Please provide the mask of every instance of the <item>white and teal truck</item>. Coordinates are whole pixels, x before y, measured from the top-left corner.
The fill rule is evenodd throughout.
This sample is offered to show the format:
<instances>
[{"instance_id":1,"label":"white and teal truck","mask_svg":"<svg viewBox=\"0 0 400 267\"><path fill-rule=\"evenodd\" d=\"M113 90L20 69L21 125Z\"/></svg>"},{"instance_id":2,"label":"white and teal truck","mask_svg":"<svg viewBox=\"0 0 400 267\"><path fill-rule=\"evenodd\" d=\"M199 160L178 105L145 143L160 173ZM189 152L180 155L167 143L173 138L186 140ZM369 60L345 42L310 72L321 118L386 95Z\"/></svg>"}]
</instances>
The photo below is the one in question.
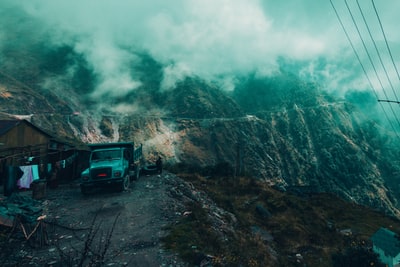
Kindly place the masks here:
<instances>
[{"instance_id":1,"label":"white and teal truck","mask_svg":"<svg viewBox=\"0 0 400 267\"><path fill-rule=\"evenodd\" d=\"M134 142L120 142L116 143L105 143L89 144L88 146L91 151L89 159L89 168L85 169L81 174L80 187L82 193L87 194L92 188L110 186L114 186L121 192L128 189L132 180L138 179L140 173L142 157L142 144L135 149Z\"/></svg>"}]
</instances>

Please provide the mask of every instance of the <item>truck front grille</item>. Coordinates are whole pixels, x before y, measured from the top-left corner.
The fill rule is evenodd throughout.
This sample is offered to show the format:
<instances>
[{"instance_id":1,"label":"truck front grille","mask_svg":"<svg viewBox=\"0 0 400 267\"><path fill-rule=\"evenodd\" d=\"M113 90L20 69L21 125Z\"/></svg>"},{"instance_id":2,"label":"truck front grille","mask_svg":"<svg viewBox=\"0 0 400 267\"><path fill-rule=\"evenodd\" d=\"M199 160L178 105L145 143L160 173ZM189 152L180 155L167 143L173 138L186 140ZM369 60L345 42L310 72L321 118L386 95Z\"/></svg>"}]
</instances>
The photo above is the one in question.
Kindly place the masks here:
<instances>
[{"instance_id":1,"label":"truck front grille","mask_svg":"<svg viewBox=\"0 0 400 267\"><path fill-rule=\"evenodd\" d=\"M111 172L111 168L107 167L108 168L100 168L92 169L90 173L92 179L104 179L112 177Z\"/></svg>"}]
</instances>

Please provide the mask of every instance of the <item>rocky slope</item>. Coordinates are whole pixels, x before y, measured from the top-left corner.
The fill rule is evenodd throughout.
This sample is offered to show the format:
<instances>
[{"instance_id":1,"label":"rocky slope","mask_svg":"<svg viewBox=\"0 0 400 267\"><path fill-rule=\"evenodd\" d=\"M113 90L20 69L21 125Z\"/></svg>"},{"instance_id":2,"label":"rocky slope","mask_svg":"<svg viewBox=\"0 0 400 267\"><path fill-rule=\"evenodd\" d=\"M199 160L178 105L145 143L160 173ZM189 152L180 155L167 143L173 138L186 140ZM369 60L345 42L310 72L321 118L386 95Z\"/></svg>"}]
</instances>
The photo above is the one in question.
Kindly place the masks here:
<instances>
[{"instance_id":1,"label":"rocky slope","mask_svg":"<svg viewBox=\"0 0 400 267\"><path fill-rule=\"evenodd\" d=\"M202 167L222 165L227 174L237 175L246 174L271 184L277 184L284 190L323 192L333 192L346 199L371 206L398 215L400 194L398 186L399 172L396 164L399 153L397 140L389 134L376 122L367 118L352 104L330 95L317 85L304 82L289 74L281 73L269 77L259 78L251 75L240 78L235 91L225 93L216 85L196 77L185 78L177 83L174 89L161 90L162 66L148 55L136 54L142 63L132 66L132 71L140 80L140 86L123 96L95 95L96 78L92 70L81 57L68 47L60 47L38 55L23 65L2 63L0 77L0 114L4 117L26 118L35 124L61 137L86 142L96 142L130 140L143 144L147 160L152 161L160 153L170 165L178 163L189 166Z\"/></svg>"}]
</instances>

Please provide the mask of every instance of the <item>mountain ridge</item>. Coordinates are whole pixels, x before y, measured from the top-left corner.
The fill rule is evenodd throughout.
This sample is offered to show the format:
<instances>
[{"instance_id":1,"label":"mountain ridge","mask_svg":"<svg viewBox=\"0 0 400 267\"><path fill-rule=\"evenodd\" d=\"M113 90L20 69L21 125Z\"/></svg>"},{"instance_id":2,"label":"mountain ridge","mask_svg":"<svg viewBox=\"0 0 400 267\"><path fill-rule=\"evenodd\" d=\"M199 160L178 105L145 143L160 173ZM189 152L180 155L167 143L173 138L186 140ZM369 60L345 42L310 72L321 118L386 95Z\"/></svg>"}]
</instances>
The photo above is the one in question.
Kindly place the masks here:
<instances>
[{"instance_id":1,"label":"mountain ridge","mask_svg":"<svg viewBox=\"0 0 400 267\"><path fill-rule=\"evenodd\" d=\"M311 187L316 192L332 192L344 198L398 215L400 194L398 188L398 168L395 163L399 155L397 141L376 122L363 115L356 106L328 93L316 83L308 83L289 73L280 72L269 77L260 77L253 75L238 77L236 89L229 92L221 90L218 85L195 76L176 81L175 87L168 90L161 90L162 76L162 65L146 54L135 54L143 65L133 67L132 72L141 77L139 87L127 93L125 97L108 95L94 95L96 80L95 76L79 75L75 73L93 73L92 69L73 50L64 48L29 61L32 66L24 66L26 75L46 62L63 62L60 67L49 65L46 70L26 79L32 82L28 85L14 77L15 69L3 63L0 84L2 95L0 102L2 115L27 116L32 123L63 137L74 138L84 142L106 142L132 139L144 145L147 160L152 161L160 153L168 164L184 164L204 167L227 163L230 173L237 175L246 174L278 186L300 186ZM71 73L71 69L80 71ZM73 87L80 84L85 87Z\"/></svg>"}]
</instances>

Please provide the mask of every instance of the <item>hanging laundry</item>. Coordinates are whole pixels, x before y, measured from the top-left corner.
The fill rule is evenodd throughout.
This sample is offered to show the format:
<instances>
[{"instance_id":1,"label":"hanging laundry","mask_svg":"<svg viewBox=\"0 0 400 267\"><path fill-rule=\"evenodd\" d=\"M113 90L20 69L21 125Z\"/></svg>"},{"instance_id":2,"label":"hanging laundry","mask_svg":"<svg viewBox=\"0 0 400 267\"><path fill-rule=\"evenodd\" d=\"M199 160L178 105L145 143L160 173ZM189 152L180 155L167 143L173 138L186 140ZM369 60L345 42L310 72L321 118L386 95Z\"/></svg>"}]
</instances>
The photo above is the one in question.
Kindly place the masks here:
<instances>
[{"instance_id":1,"label":"hanging laundry","mask_svg":"<svg viewBox=\"0 0 400 267\"><path fill-rule=\"evenodd\" d=\"M32 167L32 176L33 180L37 180L40 179L39 172L39 166L37 165L31 165Z\"/></svg>"},{"instance_id":2,"label":"hanging laundry","mask_svg":"<svg viewBox=\"0 0 400 267\"><path fill-rule=\"evenodd\" d=\"M26 166L20 166L20 168L23 172L23 174L21 178L17 181L17 184L19 188L25 188L29 189L31 184L33 180L32 166L30 165Z\"/></svg>"}]
</instances>

